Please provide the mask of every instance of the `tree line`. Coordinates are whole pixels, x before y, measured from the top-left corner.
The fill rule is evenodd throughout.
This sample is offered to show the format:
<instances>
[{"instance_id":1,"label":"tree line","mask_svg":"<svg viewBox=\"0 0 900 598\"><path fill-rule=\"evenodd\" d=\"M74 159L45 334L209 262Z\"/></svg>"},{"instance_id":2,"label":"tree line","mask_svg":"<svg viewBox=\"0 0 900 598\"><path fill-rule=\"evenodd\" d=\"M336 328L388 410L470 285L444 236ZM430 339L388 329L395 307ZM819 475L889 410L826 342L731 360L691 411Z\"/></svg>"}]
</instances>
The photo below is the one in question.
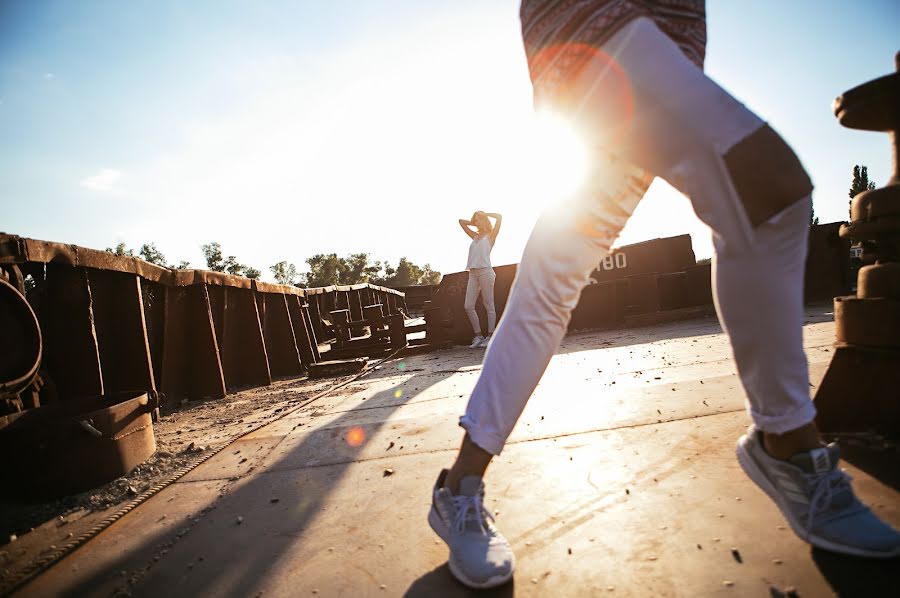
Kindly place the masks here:
<instances>
[{"instance_id":1,"label":"tree line","mask_svg":"<svg viewBox=\"0 0 900 598\"><path fill-rule=\"evenodd\" d=\"M367 283L390 287L433 284L437 284L441 278L441 273L431 268L430 263L420 267L406 257L401 257L397 265L393 266L387 261L373 261L369 253L354 253L341 258L335 253L313 255L305 260L310 272L299 272L294 263L285 260L268 267L277 283L302 287L313 287ZM211 242L201 246L206 264L206 269L257 280L261 275L260 270L242 263L233 255L226 256L218 242ZM152 264L171 269L188 269L192 267L190 262L184 260L172 265L154 243L145 243L136 251L127 247L122 241L114 248L107 246L106 251L119 256L139 257Z\"/></svg>"}]
</instances>

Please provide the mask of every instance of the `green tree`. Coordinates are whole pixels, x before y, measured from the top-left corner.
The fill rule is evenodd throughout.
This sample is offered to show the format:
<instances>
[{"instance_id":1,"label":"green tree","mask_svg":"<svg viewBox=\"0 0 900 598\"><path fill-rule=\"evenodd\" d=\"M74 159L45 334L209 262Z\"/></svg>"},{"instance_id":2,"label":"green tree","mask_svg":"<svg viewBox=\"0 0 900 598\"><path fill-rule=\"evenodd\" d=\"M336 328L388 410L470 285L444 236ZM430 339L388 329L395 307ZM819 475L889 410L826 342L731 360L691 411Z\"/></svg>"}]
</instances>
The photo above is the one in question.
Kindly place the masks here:
<instances>
[{"instance_id":1,"label":"green tree","mask_svg":"<svg viewBox=\"0 0 900 598\"><path fill-rule=\"evenodd\" d=\"M338 257L336 253L329 254L316 254L304 260L311 270L304 277L305 284L309 287L320 287L341 284L342 273L346 270L347 266L344 259Z\"/></svg>"},{"instance_id":2,"label":"green tree","mask_svg":"<svg viewBox=\"0 0 900 598\"><path fill-rule=\"evenodd\" d=\"M441 273L432 269L429 263L422 267L415 264L406 257L402 257L395 269L385 262L384 277L378 280L378 284L394 287L429 284L436 284L440 281Z\"/></svg>"},{"instance_id":3,"label":"green tree","mask_svg":"<svg viewBox=\"0 0 900 598\"><path fill-rule=\"evenodd\" d=\"M293 285L298 277L298 273L294 264L286 261L280 261L268 269L272 272L277 283L287 285Z\"/></svg>"},{"instance_id":4,"label":"green tree","mask_svg":"<svg viewBox=\"0 0 900 598\"><path fill-rule=\"evenodd\" d=\"M356 253L350 255L343 260L345 268L341 275L341 280L342 284L348 284L367 283L377 278L382 268L381 262L370 263L368 253Z\"/></svg>"},{"instance_id":5,"label":"green tree","mask_svg":"<svg viewBox=\"0 0 900 598\"><path fill-rule=\"evenodd\" d=\"M189 269L191 268L191 264L189 261L185 260L181 260L176 267L175 265L173 269Z\"/></svg>"},{"instance_id":6,"label":"green tree","mask_svg":"<svg viewBox=\"0 0 900 598\"><path fill-rule=\"evenodd\" d=\"M144 243L141 247L139 254L144 260L150 263L164 267L167 267L165 256L158 249L154 243Z\"/></svg>"},{"instance_id":7,"label":"green tree","mask_svg":"<svg viewBox=\"0 0 900 598\"><path fill-rule=\"evenodd\" d=\"M135 252L131 249L128 249L124 242L120 242L113 248L108 247L104 250L118 256L133 257Z\"/></svg>"},{"instance_id":8,"label":"green tree","mask_svg":"<svg viewBox=\"0 0 900 598\"><path fill-rule=\"evenodd\" d=\"M245 265L237 261L236 256L232 255L225 259L224 264L224 271L229 274L239 276L244 276L248 267Z\"/></svg>"},{"instance_id":9,"label":"green tree","mask_svg":"<svg viewBox=\"0 0 900 598\"><path fill-rule=\"evenodd\" d=\"M853 169L853 180L848 194L851 199L850 203L851 207L851 220L852 218L852 199L857 195L865 191L875 189L875 183L868 178L867 166L863 165L855 165Z\"/></svg>"},{"instance_id":10,"label":"green tree","mask_svg":"<svg viewBox=\"0 0 900 598\"><path fill-rule=\"evenodd\" d=\"M419 284L428 285L435 285L440 283L441 279L441 272L432 269L429 263L426 263L423 268L423 274L420 279Z\"/></svg>"},{"instance_id":11,"label":"green tree","mask_svg":"<svg viewBox=\"0 0 900 598\"><path fill-rule=\"evenodd\" d=\"M210 242L212 243L202 245L201 247L206 263L208 270L219 272L225 272L225 264L220 244L217 242Z\"/></svg>"},{"instance_id":12,"label":"green tree","mask_svg":"<svg viewBox=\"0 0 900 598\"><path fill-rule=\"evenodd\" d=\"M212 271L223 272L233 275L240 276L244 276L248 278L257 278L261 275L260 271L239 262L235 256L231 255L226 258L223 257L221 245L217 242L212 242L201 246L208 269Z\"/></svg>"}]
</instances>

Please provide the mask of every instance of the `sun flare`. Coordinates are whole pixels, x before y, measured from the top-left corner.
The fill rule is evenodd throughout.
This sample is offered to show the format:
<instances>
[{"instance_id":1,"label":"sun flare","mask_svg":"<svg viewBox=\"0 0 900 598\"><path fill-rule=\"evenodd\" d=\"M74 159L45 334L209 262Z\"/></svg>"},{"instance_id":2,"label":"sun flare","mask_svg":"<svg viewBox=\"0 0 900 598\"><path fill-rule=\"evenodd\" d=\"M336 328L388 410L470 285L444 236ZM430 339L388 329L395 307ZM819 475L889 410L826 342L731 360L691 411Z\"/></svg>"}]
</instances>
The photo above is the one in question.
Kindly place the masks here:
<instances>
[{"instance_id":1,"label":"sun flare","mask_svg":"<svg viewBox=\"0 0 900 598\"><path fill-rule=\"evenodd\" d=\"M587 147L583 139L567 119L551 111L540 111L535 114L531 122L530 147L530 167L527 175L531 180L531 184L535 197L545 202L565 197L576 191L586 177L588 168L588 154Z\"/></svg>"}]
</instances>

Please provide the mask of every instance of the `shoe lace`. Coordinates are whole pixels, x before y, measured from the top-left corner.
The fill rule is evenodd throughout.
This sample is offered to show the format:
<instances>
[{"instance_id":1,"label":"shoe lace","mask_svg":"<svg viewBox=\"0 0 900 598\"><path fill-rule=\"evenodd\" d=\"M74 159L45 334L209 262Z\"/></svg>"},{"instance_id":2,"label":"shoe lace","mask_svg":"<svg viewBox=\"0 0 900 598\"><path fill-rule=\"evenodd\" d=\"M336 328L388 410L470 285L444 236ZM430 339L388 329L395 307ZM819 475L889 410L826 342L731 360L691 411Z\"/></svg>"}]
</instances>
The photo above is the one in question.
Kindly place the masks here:
<instances>
[{"instance_id":1,"label":"shoe lace","mask_svg":"<svg viewBox=\"0 0 900 598\"><path fill-rule=\"evenodd\" d=\"M456 508L456 514L453 522L454 528L457 533L461 533L465 531L465 526L467 521L475 521L481 531L486 529L485 517L492 522L495 518L484 508L481 495L477 494L473 496L453 496L453 501Z\"/></svg>"},{"instance_id":2,"label":"shoe lace","mask_svg":"<svg viewBox=\"0 0 900 598\"><path fill-rule=\"evenodd\" d=\"M827 511L831 507L833 498L843 491L852 492L850 485L852 477L842 470L836 468L825 474L811 475L806 476L811 491L806 526L808 532L812 529L815 519L819 514Z\"/></svg>"}]
</instances>

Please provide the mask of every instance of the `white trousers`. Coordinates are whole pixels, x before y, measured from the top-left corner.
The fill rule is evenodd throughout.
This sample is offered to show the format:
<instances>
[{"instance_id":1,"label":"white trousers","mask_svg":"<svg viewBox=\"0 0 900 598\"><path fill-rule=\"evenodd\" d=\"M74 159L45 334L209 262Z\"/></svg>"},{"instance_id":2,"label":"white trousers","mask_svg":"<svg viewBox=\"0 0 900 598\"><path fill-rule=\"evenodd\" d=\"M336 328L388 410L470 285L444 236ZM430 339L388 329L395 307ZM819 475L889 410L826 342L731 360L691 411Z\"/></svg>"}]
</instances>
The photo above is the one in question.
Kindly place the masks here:
<instances>
[{"instance_id":1,"label":"white trousers","mask_svg":"<svg viewBox=\"0 0 900 598\"><path fill-rule=\"evenodd\" d=\"M481 327L475 307L477 298L480 292L487 316L487 335L492 335L495 331L497 319L494 298L494 284L496 275L492 267L470 269L465 298L464 307L476 336L481 336Z\"/></svg>"},{"instance_id":2,"label":"white trousers","mask_svg":"<svg viewBox=\"0 0 900 598\"><path fill-rule=\"evenodd\" d=\"M699 218L712 228L716 253L713 262L713 295L720 321L729 338L751 417L761 430L779 434L812 422L816 413L809 395L808 366L802 344L803 282L811 198L805 196L755 227L750 222L722 156L729 149L765 124L703 73L648 19L637 19L623 28L603 47L622 67L634 92L634 124L653 133L654 162L639 168L599 151L589 180L567 205L549 210L539 219L526 246L506 308L486 354L481 373L460 422L476 445L498 456L564 334L580 292L637 205L653 175L664 178L689 197ZM597 99L586 96L580 109L590 111Z\"/></svg>"}]
</instances>

